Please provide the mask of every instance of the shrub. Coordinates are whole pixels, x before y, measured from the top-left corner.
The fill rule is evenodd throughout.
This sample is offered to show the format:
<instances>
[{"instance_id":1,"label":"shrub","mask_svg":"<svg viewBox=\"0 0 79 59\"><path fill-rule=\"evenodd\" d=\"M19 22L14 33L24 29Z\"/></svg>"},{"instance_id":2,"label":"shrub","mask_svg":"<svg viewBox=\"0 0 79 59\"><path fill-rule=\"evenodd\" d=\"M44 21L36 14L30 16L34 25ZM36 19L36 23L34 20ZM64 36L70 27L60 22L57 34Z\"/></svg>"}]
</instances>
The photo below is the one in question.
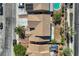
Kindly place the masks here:
<instances>
[{"instance_id":1,"label":"shrub","mask_svg":"<svg viewBox=\"0 0 79 59\"><path fill-rule=\"evenodd\" d=\"M61 20L61 14L60 13L56 13L55 15L54 13L54 19L55 19L54 23L56 24L60 24Z\"/></svg>"},{"instance_id":2,"label":"shrub","mask_svg":"<svg viewBox=\"0 0 79 59\"><path fill-rule=\"evenodd\" d=\"M14 51L16 56L25 56L26 50L27 49L20 44L16 44L15 46L14 44Z\"/></svg>"},{"instance_id":3,"label":"shrub","mask_svg":"<svg viewBox=\"0 0 79 59\"><path fill-rule=\"evenodd\" d=\"M64 7L62 7L62 13L64 13Z\"/></svg>"},{"instance_id":4,"label":"shrub","mask_svg":"<svg viewBox=\"0 0 79 59\"><path fill-rule=\"evenodd\" d=\"M71 56L72 52L72 50L68 47L64 49L63 52L64 56Z\"/></svg>"},{"instance_id":5,"label":"shrub","mask_svg":"<svg viewBox=\"0 0 79 59\"><path fill-rule=\"evenodd\" d=\"M61 44L64 45L65 43L65 39L62 35Z\"/></svg>"},{"instance_id":6,"label":"shrub","mask_svg":"<svg viewBox=\"0 0 79 59\"><path fill-rule=\"evenodd\" d=\"M25 37L25 33L24 26L19 26L15 28L16 35L17 33L19 36L19 38L24 39Z\"/></svg>"}]
</instances>

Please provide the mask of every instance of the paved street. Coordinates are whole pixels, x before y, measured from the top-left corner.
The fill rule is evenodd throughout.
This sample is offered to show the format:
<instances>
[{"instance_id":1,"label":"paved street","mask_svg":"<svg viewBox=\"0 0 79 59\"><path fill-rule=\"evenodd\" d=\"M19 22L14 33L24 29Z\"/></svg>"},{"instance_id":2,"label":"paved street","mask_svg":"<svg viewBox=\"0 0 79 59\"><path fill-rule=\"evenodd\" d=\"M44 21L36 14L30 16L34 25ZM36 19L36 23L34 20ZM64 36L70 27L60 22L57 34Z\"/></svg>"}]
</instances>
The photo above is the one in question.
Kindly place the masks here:
<instances>
[{"instance_id":1,"label":"paved street","mask_svg":"<svg viewBox=\"0 0 79 59\"><path fill-rule=\"evenodd\" d=\"M16 6L15 8L16 4L5 4L5 19L4 23L5 27L4 25L5 30L3 31L5 31L4 36L5 34L4 40L5 40L4 44L4 48L2 54L0 55L5 56L13 56L14 55L13 48L13 39L17 38L15 36L14 28L16 27Z\"/></svg>"},{"instance_id":2,"label":"paved street","mask_svg":"<svg viewBox=\"0 0 79 59\"><path fill-rule=\"evenodd\" d=\"M5 24L6 24L5 31L6 29L5 34L5 38L4 49L2 50L4 50L2 54L4 56L11 56L12 54L12 42L13 44L12 35L12 22L11 18L7 18L6 20L7 20Z\"/></svg>"},{"instance_id":3,"label":"paved street","mask_svg":"<svg viewBox=\"0 0 79 59\"><path fill-rule=\"evenodd\" d=\"M79 57L79 4L75 4L75 27L76 33L75 37L74 41L75 39L74 44L75 44L74 48L75 52L74 50L76 57L78 55Z\"/></svg>"}]
</instances>

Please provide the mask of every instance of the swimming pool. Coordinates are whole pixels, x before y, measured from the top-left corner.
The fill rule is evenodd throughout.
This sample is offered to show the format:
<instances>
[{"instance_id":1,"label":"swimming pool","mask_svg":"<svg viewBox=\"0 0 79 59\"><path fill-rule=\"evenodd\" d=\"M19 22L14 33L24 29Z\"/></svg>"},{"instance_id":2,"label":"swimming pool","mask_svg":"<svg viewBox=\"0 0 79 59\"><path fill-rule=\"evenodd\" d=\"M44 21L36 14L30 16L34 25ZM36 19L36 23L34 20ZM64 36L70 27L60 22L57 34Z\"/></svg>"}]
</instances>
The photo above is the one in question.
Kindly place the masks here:
<instances>
[{"instance_id":1,"label":"swimming pool","mask_svg":"<svg viewBox=\"0 0 79 59\"><path fill-rule=\"evenodd\" d=\"M61 3L54 3L53 6L54 10L57 10L61 8Z\"/></svg>"}]
</instances>

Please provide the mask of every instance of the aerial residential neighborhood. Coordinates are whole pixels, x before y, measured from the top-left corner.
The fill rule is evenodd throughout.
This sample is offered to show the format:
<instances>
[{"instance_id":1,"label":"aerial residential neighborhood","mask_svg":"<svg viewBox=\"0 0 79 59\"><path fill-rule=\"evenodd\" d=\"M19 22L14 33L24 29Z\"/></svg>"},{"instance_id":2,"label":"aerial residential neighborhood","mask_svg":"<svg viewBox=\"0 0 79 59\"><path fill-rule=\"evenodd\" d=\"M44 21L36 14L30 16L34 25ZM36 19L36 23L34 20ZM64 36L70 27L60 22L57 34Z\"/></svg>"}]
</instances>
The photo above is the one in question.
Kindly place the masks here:
<instances>
[{"instance_id":1,"label":"aerial residential neighborhood","mask_svg":"<svg viewBox=\"0 0 79 59\"><path fill-rule=\"evenodd\" d=\"M0 56L79 56L79 11L78 13L79 9L79 3L0 3Z\"/></svg>"}]
</instances>

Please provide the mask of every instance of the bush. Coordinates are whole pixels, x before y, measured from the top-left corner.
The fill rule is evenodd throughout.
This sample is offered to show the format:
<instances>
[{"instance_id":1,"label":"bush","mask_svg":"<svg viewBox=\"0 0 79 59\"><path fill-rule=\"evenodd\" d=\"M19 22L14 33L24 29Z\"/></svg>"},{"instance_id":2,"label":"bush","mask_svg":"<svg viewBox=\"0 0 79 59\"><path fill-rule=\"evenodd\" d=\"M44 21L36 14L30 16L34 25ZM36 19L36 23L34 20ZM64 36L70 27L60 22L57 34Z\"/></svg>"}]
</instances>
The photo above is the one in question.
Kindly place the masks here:
<instances>
[{"instance_id":1,"label":"bush","mask_svg":"<svg viewBox=\"0 0 79 59\"><path fill-rule=\"evenodd\" d=\"M72 50L68 47L64 49L63 52L64 56L71 56L72 52Z\"/></svg>"},{"instance_id":2,"label":"bush","mask_svg":"<svg viewBox=\"0 0 79 59\"><path fill-rule=\"evenodd\" d=\"M54 19L55 19L54 23L56 24L60 24L61 20L61 14L60 13L56 13L55 15L54 13Z\"/></svg>"},{"instance_id":3,"label":"bush","mask_svg":"<svg viewBox=\"0 0 79 59\"><path fill-rule=\"evenodd\" d=\"M27 49L20 44L16 44L15 46L14 44L14 51L16 56L25 56L26 50Z\"/></svg>"},{"instance_id":4,"label":"bush","mask_svg":"<svg viewBox=\"0 0 79 59\"><path fill-rule=\"evenodd\" d=\"M65 39L62 35L61 44L64 45L65 43Z\"/></svg>"},{"instance_id":5,"label":"bush","mask_svg":"<svg viewBox=\"0 0 79 59\"><path fill-rule=\"evenodd\" d=\"M16 35L17 33L19 36L19 38L24 39L25 37L25 33L24 26L19 26L15 28Z\"/></svg>"},{"instance_id":6,"label":"bush","mask_svg":"<svg viewBox=\"0 0 79 59\"><path fill-rule=\"evenodd\" d=\"M64 7L62 7L62 13L64 13Z\"/></svg>"}]
</instances>

